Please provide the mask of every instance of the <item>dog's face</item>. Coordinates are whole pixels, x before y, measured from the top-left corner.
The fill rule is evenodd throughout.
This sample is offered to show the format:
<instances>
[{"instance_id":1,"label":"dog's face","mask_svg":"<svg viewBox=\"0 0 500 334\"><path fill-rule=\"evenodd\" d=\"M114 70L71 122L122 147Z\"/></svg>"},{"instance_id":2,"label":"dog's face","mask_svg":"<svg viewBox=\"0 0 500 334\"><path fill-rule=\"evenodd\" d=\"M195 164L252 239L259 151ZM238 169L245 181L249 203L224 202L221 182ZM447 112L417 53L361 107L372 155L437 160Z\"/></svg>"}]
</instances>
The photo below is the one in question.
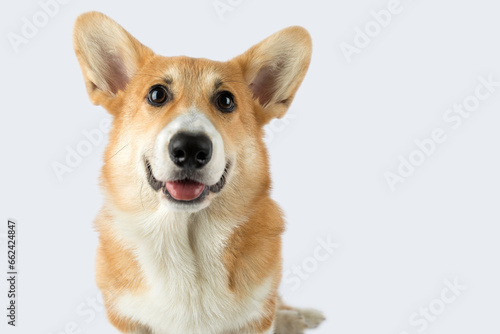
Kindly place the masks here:
<instances>
[{"instance_id":1,"label":"dog's face","mask_svg":"<svg viewBox=\"0 0 500 334\"><path fill-rule=\"evenodd\" d=\"M161 57L141 44L116 23L102 14L93 12L80 16L75 26L74 43L77 56L83 71L88 92L93 102L104 106L115 117L103 169L103 183L107 194L121 210L132 212L162 208L169 210L196 212L213 205L225 206L229 211L235 202L241 204L267 192L269 188L267 157L264 144L262 127L273 118L284 115L305 75L310 61L311 43L308 33L301 27L291 27L275 34L229 62L221 62L183 57Z\"/></svg>"}]
</instances>

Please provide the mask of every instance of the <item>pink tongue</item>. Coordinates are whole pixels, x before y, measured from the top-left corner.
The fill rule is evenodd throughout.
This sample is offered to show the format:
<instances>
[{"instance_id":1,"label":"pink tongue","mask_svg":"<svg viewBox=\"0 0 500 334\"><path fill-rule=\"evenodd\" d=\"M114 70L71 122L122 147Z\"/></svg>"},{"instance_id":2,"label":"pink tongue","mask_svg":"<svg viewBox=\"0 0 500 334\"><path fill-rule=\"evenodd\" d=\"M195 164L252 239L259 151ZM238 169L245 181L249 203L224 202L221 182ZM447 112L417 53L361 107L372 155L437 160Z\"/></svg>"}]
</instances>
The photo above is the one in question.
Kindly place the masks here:
<instances>
[{"instance_id":1,"label":"pink tongue","mask_svg":"<svg viewBox=\"0 0 500 334\"><path fill-rule=\"evenodd\" d=\"M204 191L205 185L197 182L191 181L171 181L166 183L166 187L169 193L174 199L184 201L190 201L195 199L199 197L202 193Z\"/></svg>"}]
</instances>

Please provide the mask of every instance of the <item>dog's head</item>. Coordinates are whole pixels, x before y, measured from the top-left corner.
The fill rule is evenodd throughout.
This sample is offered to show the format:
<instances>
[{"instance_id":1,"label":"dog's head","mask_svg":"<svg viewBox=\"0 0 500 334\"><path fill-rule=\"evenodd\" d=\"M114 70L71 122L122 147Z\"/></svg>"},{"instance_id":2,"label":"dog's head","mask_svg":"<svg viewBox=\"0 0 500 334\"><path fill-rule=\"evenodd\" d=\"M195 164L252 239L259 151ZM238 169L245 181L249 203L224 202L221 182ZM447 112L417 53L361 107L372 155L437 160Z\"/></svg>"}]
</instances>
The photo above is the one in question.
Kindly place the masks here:
<instances>
[{"instance_id":1,"label":"dog's head","mask_svg":"<svg viewBox=\"0 0 500 334\"><path fill-rule=\"evenodd\" d=\"M227 62L221 62L183 57L161 57L145 47L114 21L100 13L92 12L81 15L76 21L74 33L74 47L83 72L88 93L93 103L104 106L114 117L109 143L105 156L102 178L106 193L121 210L131 211L162 208L192 212L201 210L216 202L229 208L231 203L243 203L268 192L269 186L267 155L263 140L263 126L272 119L284 116L308 68L311 56L311 39L306 30L300 27L290 27L272 35L243 54Z\"/></svg>"}]
</instances>

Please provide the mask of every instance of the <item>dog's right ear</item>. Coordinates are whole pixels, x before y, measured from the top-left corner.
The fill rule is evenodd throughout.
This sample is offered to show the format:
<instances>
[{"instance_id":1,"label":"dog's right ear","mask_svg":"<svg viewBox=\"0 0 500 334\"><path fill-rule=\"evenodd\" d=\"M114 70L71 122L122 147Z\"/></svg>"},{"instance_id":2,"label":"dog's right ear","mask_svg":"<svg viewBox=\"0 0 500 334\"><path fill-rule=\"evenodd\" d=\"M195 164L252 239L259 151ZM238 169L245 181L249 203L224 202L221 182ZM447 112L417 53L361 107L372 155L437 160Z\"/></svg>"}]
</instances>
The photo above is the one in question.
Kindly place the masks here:
<instances>
[{"instance_id":1,"label":"dog's right ear","mask_svg":"<svg viewBox=\"0 0 500 334\"><path fill-rule=\"evenodd\" d=\"M135 73L153 53L150 49L144 46L112 19L99 12L89 12L79 16L76 21L73 34L73 40L74 48L84 76L86 87L92 103L103 106L110 111L111 104L117 95L124 91L130 79Z\"/></svg>"}]
</instances>

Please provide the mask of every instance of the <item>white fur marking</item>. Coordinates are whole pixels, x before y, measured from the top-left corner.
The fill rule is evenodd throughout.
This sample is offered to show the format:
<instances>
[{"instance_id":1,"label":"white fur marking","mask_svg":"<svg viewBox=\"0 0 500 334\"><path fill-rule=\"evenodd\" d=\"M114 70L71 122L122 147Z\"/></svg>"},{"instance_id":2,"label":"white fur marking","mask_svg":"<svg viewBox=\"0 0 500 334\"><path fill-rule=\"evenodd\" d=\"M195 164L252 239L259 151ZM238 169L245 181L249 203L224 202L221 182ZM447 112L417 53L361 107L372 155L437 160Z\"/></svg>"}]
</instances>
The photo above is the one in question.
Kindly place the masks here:
<instances>
[{"instance_id":1,"label":"white fur marking","mask_svg":"<svg viewBox=\"0 0 500 334\"><path fill-rule=\"evenodd\" d=\"M226 243L233 230L240 222L230 221L213 221L201 213L195 214L176 212L167 212L164 208L160 208L152 215L140 215L132 217L123 214L119 216L121 230L137 245L137 259L151 289L140 295L125 293L119 297L116 306L119 313L151 328L154 333L218 334L223 333L240 334L239 328L259 319L263 316L264 305L272 290L272 280L267 278L261 286L253 288L253 295L239 300L229 289L228 276L222 258Z\"/></svg>"}]
</instances>

